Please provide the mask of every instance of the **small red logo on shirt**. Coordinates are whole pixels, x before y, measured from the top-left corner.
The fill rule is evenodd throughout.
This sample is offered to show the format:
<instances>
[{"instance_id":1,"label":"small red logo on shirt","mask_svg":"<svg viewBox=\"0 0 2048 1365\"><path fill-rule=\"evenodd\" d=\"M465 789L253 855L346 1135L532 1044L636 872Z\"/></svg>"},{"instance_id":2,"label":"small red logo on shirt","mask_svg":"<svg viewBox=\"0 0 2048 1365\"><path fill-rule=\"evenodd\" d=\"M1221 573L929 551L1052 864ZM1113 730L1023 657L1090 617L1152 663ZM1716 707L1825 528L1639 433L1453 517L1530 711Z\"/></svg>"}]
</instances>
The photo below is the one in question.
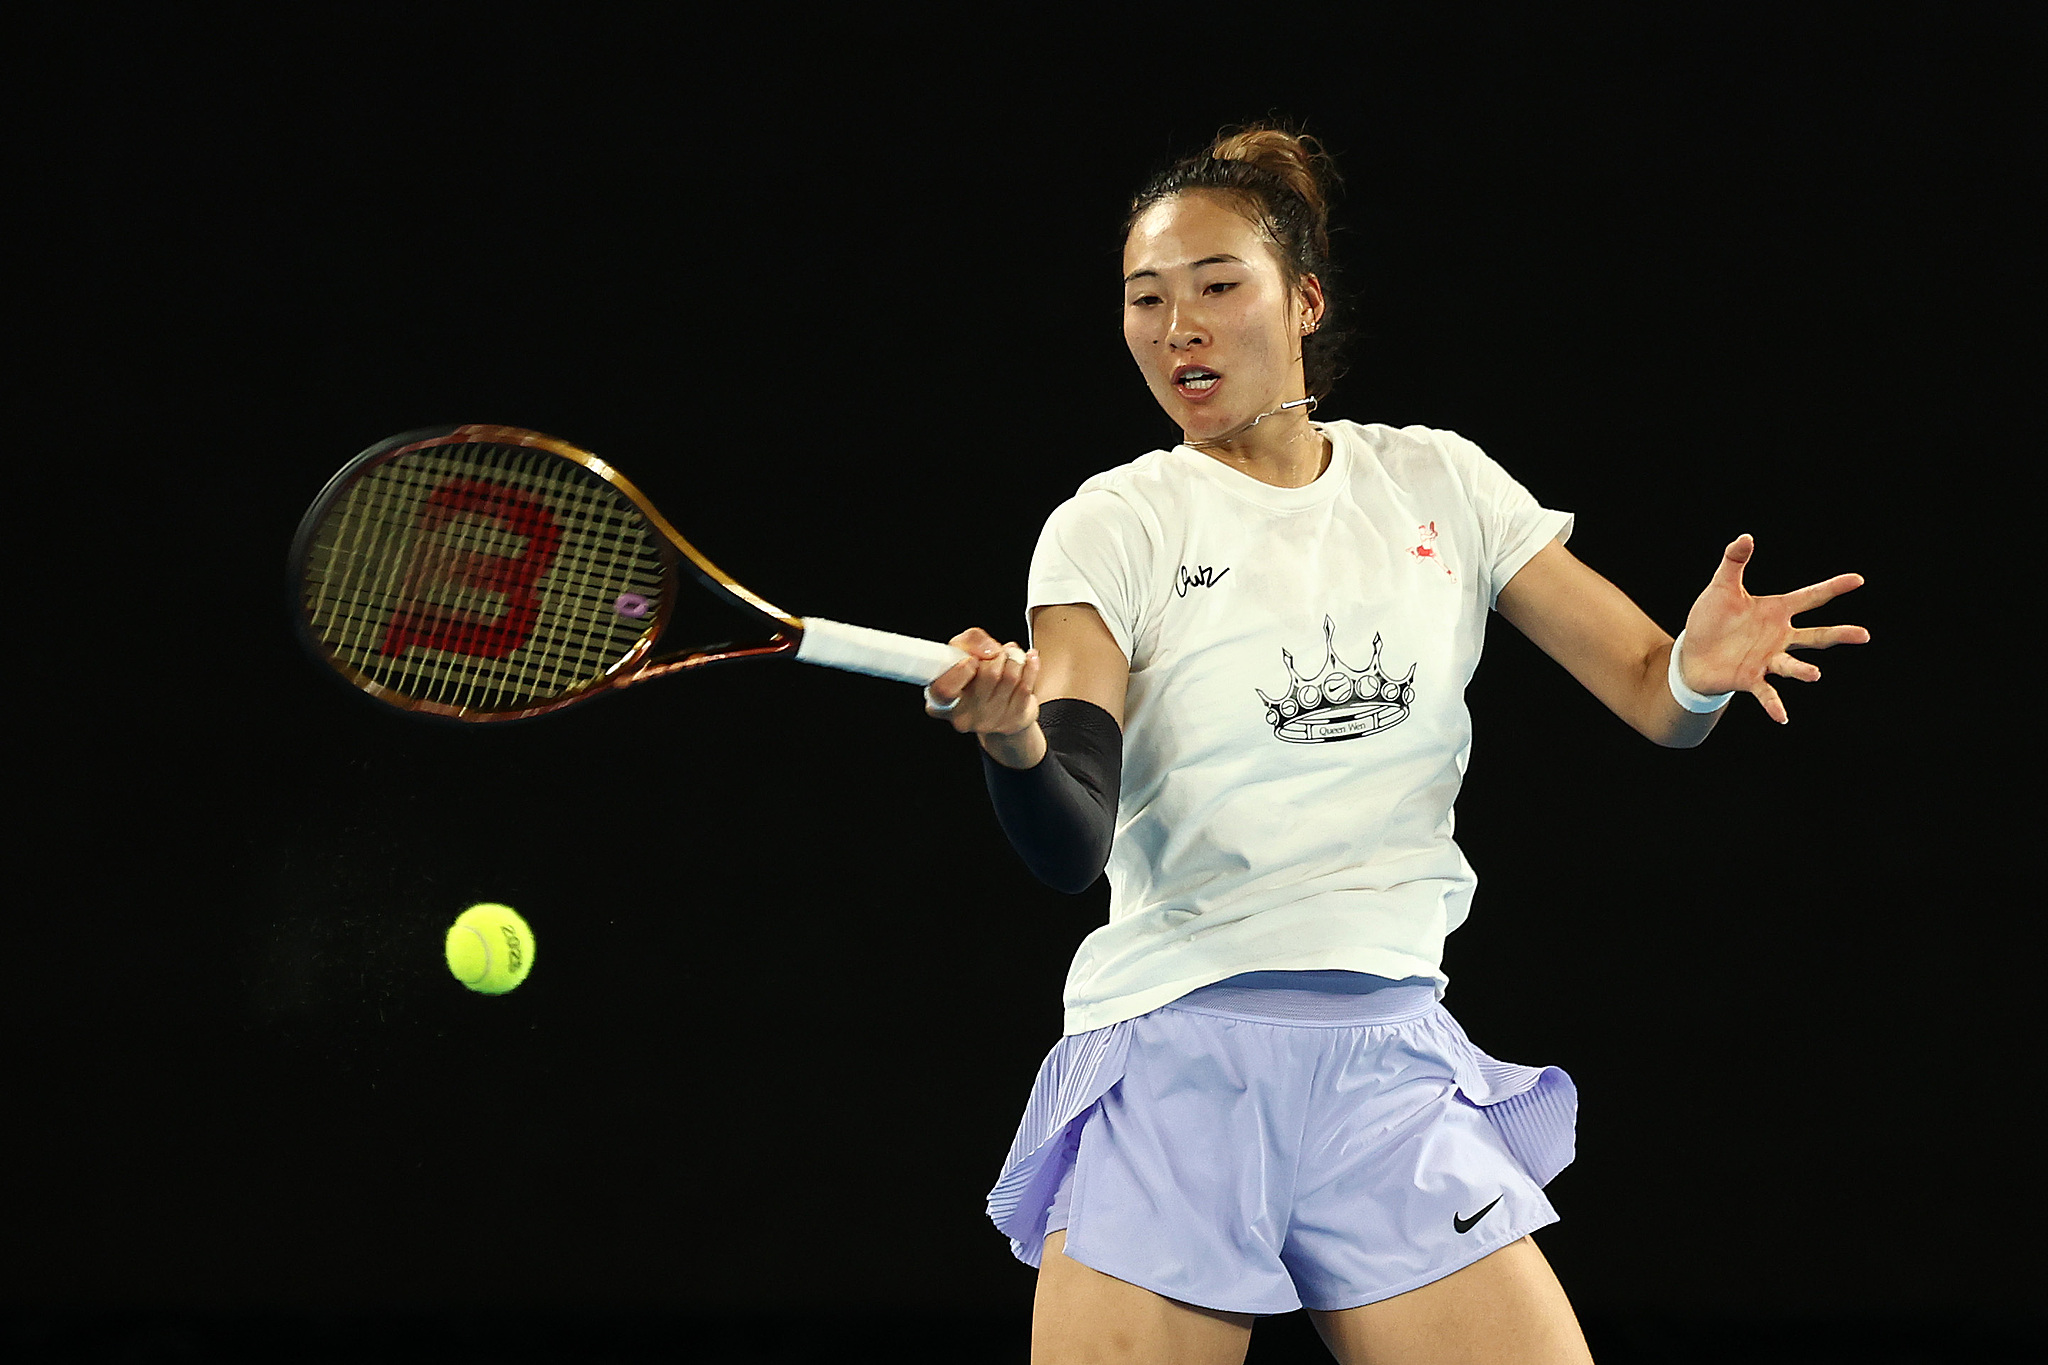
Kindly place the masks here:
<instances>
[{"instance_id":1,"label":"small red logo on shirt","mask_svg":"<svg viewBox=\"0 0 2048 1365\"><path fill-rule=\"evenodd\" d=\"M1433 543L1439 537L1433 521L1418 526L1421 543L1407 551L1421 561L1429 561L1442 568L1444 572L1455 580L1455 574L1439 554Z\"/></svg>"}]
</instances>

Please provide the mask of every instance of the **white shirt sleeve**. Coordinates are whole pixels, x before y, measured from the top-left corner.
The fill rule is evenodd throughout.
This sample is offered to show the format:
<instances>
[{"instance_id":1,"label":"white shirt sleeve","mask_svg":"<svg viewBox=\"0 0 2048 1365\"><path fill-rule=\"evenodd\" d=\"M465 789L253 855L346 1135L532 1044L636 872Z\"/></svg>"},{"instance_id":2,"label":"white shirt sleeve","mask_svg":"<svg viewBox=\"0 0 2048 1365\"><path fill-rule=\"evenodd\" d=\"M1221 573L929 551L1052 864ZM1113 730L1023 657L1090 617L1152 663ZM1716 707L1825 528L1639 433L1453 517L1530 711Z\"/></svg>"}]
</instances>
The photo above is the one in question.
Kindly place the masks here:
<instances>
[{"instance_id":1,"label":"white shirt sleeve","mask_svg":"<svg viewBox=\"0 0 2048 1365\"><path fill-rule=\"evenodd\" d=\"M1139 515L1123 498L1106 490L1084 491L1054 510L1042 530L1030 565L1026 613L1041 605L1087 603L1096 609L1127 659L1131 658L1146 604L1147 538Z\"/></svg>"},{"instance_id":2,"label":"white shirt sleeve","mask_svg":"<svg viewBox=\"0 0 2048 1365\"><path fill-rule=\"evenodd\" d=\"M1440 438L1465 486L1480 521L1489 573L1488 606L1496 608L1499 593L1538 551L1553 540L1567 541L1575 525L1575 515L1543 507L1529 490L1473 442L1452 432L1440 432Z\"/></svg>"}]
</instances>

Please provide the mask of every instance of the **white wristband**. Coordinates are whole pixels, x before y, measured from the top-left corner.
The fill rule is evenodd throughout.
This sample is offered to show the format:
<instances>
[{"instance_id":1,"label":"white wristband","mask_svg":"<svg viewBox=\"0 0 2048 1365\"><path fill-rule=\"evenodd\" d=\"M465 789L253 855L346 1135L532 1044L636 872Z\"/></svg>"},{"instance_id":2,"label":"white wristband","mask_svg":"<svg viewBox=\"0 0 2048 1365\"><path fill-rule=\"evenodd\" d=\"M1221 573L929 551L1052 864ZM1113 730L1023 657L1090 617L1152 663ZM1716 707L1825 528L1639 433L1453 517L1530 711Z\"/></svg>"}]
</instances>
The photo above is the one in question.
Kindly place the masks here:
<instances>
[{"instance_id":1,"label":"white wristband","mask_svg":"<svg viewBox=\"0 0 2048 1365\"><path fill-rule=\"evenodd\" d=\"M1702 694L1691 689L1683 680L1680 669L1680 652L1685 636L1682 629L1671 649L1667 676L1668 686L1675 700L1688 711L1701 714L1714 712L1723 707L1734 694L1730 692L1714 695Z\"/></svg>"}]
</instances>

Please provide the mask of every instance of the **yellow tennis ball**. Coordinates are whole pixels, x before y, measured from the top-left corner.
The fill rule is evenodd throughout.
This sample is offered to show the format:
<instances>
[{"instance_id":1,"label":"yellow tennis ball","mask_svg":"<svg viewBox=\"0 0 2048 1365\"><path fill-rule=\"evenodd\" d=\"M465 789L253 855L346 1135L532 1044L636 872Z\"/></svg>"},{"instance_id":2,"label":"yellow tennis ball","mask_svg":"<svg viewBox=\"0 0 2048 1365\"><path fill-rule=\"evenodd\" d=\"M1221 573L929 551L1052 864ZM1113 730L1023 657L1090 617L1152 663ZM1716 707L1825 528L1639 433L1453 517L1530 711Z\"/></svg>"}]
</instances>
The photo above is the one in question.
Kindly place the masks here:
<instances>
[{"instance_id":1,"label":"yellow tennis ball","mask_svg":"<svg viewBox=\"0 0 2048 1365\"><path fill-rule=\"evenodd\" d=\"M464 910L447 932L445 947L447 964L455 977L471 990L487 994L502 994L516 988L530 972L536 949L531 929L511 907L495 903L481 903Z\"/></svg>"}]
</instances>

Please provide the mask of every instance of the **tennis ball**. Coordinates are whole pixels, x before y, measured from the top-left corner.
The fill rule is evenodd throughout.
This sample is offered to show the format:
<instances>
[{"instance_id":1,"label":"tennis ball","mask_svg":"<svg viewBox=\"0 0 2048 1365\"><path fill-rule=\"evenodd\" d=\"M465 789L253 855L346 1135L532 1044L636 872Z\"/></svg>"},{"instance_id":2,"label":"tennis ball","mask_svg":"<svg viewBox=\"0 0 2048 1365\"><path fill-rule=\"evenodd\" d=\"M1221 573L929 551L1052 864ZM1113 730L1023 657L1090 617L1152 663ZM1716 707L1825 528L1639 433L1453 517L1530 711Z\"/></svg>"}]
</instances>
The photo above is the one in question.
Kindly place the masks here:
<instances>
[{"instance_id":1,"label":"tennis ball","mask_svg":"<svg viewBox=\"0 0 2048 1365\"><path fill-rule=\"evenodd\" d=\"M481 903L464 910L447 932L445 951L447 963L454 976L472 991L494 995L506 993L518 986L531 970L535 953L534 937L527 923L510 907L495 903Z\"/></svg>"}]
</instances>

